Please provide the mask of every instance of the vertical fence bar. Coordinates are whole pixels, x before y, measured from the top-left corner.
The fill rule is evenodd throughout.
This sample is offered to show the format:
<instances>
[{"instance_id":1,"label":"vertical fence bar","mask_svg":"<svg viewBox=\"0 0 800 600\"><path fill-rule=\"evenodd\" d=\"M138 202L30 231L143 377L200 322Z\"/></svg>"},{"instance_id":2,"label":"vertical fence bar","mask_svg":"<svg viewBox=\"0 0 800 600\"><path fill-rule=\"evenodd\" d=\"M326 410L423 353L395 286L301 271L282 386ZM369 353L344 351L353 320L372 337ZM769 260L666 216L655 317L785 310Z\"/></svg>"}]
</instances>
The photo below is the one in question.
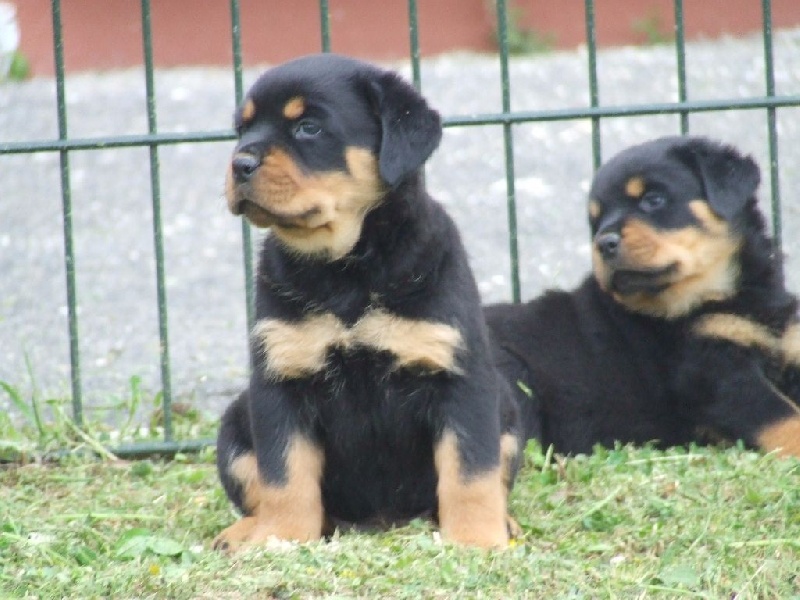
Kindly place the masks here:
<instances>
[{"instance_id":1,"label":"vertical fence bar","mask_svg":"<svg viewBox=\"0 0 800 600\"><path fill-rule=\"evenodd\" d=\"M321 45L323 52L330 52L331 47L330 32L330 25L329 4L328 0L320 0L319 4L320 8Z\"/></svg>"},{"instance_id":2,"label":"vertical fence bar","mask_svg":"<svg viewBox=\"0 0 800 600\"><path fill-rule=\"evenodd\" d=\"M78 426L83 426L83 412L77 305L77 297L73 232L72 207L69 154L66 149L59 152L60 164L60 182L61 186L64 241L64 250L66 282L71 378L72 405L73 419ZM52 11L54 54L56 77L56 90L59 140L67 140L67 116L65 92L65 74L63 50L63 32L60 0L52 0L51 7Z\"/></svg>"},{"instance_id":3,"label":"vertical fence bar","mask_svg":"<svg viewBox=\"0 0 800 600\"><path fill-rule=\"evenodd\" d=\"M686 101L688 97L687 90L686 75L685 52L685 30L684 21L683 0L674 0L674 7L675 31L675 40L677 67L678 85L678 100L682 103ZM689 130L689 115L688 111L681 111L680 116L680 128L681 134L687 134Z\"/></svg>"},{"instance_id":4,"label":"vertical fence bar","mask_svg":"<svg viewBox=\"0 0 800 600\"><path fill-rule=\"evenodd\" d=\"M511 267L511 278L512 298L513 302L519 302L521 297L520 289L519 262L514 165L514 152L512 123L504 122L503 128L507 199L507 206L509 233L509 247ZM510 78L509 74L507 12L506 0L497 0L497 22L502 94L502 109L504 116L511 112L510 100Z\"/></svg>"},{"instance_id":5,"label":"vertical fence bar","mask_svg":"<svg viewBox=\"0 0 800 600\"><path fill-rule=\"evenodd\" d=\"M597 54L596 33L594 0L585 0L585 10L586 36L588 56L588 70L590 93L590 106L595 109L599 104L599 89L597 73ZM602 158L601 151L601 140L600 121L599 117L592 117L592 145L593 165L595 170L600 166Z\"/></svg>"},{"instance_id":6,"label":"vertical fence bar","mask_svg":"<svg viewBox=\"0 0 800 600\"><path fill-rule=\"evenodd\" d=\"M230 0L231 26L232 54L233 61L235 102L237 106L243 101L243 61L242 61L240 4L239 0Z\"/></svg>"},{"instance_id":7,"label":"vertical fence bar","mask_svg":"<svg viewBox=\"0 0 800 600\"><path fill-rule=\"evenodd\" d=\"M150 143L149 148L154 245L156 265L156 280L160 350L160 359L163 401L164 429L165 441L172 441L172 396L168 325L167 303L165 283L163 237L160 185L160 167L157 143ZM157 119L153 70L151 12L151 0L141 0L141 8L147 109L148 131L151 135L157 133Z\"/></svg>"},{"instance_id":8,"label":"vertical fence bar","mask_svg":"<svg viewBox=\"0 0 800 600\"><path fill-rule=\"evenodd\" d=\"M776 108L767 106L767 118L771 193L772 221L774 238L777 245L777 251L780 252L782 245L782 230L778 151L776 117ZM766 85L766 96L770 98L775 96L775 85L773 51L771 0L762 0L763 27L764 54Z\"/></svg>"},{"instance_id":9,"label":"vertical fence bar","mask_svg":"<svg viewBox=\"0 0 800 600\"><path fill-rule=\"evenodd\" d=\"M246 218L242 217L241 221L243 265L245 284L245 296L247 339L255 323L255 303L253 282L254 278L252 230ZM239 0L230 1L233 65L234 75L235 106L241 105L244 93L243 86L243 67L241 43L241 29L240 6Z\"/></svg>"},{"instance_id":10,"label":"vertical fence bar","mask_svg":"<svg viewBox=\"0 0 800 600\"><path fill-rule=\"evenodd\" d=\"M417 0L408 0L409 26L412 79L415 86L419 91L421 88L421 75L420 60L421 56L420 51L418 29L418 11Z\"/></svg>"}]
</instances>

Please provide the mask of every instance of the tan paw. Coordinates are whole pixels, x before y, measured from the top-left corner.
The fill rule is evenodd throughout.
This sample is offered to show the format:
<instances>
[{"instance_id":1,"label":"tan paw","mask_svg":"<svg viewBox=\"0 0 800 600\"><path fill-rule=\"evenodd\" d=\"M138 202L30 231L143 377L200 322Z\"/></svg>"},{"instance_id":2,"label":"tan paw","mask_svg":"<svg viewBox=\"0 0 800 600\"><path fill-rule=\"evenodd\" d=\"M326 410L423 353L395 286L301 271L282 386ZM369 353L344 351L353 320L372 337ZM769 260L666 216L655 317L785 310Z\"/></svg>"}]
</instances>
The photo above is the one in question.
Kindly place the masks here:
<instances>
[{"instance_id":1,"label":"tan paw","mask_svg":"<svg viewBox=\"0 0 800 600\"><path fill-rule=\"evenodd\" d=\"M504 549L508 547L509 541L509 536L506 528L506 524L502 523L500 527L472 526L468 526L444 529L441 531L443 539L448 542L460 545L476 547L486 549Z\"/></svg>"},{"instance_id":2,"label":"tan paw","mask_svg":"<svg viewBox=\"0 0 800 600\"><path fill-rule=\"evenodd\" d=\"M288 523L284 521L266 520L261 520L256 517L249 516L242 518L221 532L212 543L212 548L227 552L234 552L238 549L255 546L264 546L276 542L306 542L320 539L322 531L322 523L316 519L312 519L303 523L299 522Z\"/></svg>"},{"instance_id":3,"label":"tan paw","mask_svg":"<svg viewBox=\"0 0 800 600\"><path fill-rule=\"evenodd\" d=\"M238 549L245 543L249 541L256 526L256 518L251 516L241 518L216 536L212 543L212 549L227 552L232 552Z\"/></svg>"},{"instance_id":4,"label":"tan paw","mask_svg":"<svg viewBox=\"0 0 800 600\"><path fill-rule=\"evenodd\" d=\"M523 535L523 531L521 527L511 515L506 515L506 526L508 534L511 539L521 538Z\"/></svg>"}]
</instances>

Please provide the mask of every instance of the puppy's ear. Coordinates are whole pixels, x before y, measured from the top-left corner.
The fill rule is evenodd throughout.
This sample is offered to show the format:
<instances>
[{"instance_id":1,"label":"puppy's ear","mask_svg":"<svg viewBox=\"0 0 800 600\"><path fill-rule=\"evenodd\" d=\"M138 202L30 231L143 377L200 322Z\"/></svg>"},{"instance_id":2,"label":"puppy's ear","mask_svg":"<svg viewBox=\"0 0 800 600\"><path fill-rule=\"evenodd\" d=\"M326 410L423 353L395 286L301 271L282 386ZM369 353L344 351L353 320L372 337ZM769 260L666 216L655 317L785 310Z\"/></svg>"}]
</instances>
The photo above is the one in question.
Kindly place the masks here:
<instances>
[{"instance_id":1,"label":"puppy's ear","mask_svg":"<svg viewBox=\"0 0 800 600\"><path fill-rule=\"evenodd\" d=\"M706 199L714 211L724 219L729 221L744 208L748 200L753 197L760 182L760 170L752 158L741 154L733 147L721 144L702 138L695 138L690 140L686 148L702 180L706 193Z\"/></svg>"},{"instance_id":2,"label":"puppy's ear","mask_svg":"<svg viewBox=\"0 0 800 600\"><path fill-rule=\"evenodd\" d=\"M367 83L372 102L381 122L382 134L378 158L380 176L391 187L396 186L401 180L421 167L437 147L441 139L442 133L441 119L437 111L433 110L415 88L393 72L378 71Z\"/></svg>"}]
</instances>

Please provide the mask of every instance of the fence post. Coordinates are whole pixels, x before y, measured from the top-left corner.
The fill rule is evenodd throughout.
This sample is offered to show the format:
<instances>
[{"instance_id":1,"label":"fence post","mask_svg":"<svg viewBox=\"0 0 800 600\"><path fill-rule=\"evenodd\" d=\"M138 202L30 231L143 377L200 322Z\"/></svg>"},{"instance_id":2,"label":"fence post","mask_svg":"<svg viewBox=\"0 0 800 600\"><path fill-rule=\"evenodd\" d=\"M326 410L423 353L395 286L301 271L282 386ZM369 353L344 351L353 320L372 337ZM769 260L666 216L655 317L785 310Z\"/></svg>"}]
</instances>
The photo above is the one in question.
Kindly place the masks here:
<instances>
[{"instance_id":1,"label":"fence post","mask_svg":"<svg viewBox=\"0 0 800 600\"><path fill-rule=\"evenodd\" d=\"M165 282L162 217L161 212L160 170L158 146L156 142L149 144L152 210L153 216L153 232L156 267L156 282L158 309L158 319L160 344L159 351L162 385L162 405L164 421L164 435L166 441L172 441L172 403L171 372L168 327L168 311ZM149 135L157 134L157 120L153 71L151 16L150 0L141 0L142 23L148 130Z\"/></svg>"},{"instance_id":2,"label":"fence post","mask_svg":"<svg viewBox=\"0 0 800 600\"><path fill-rule=\"evenodd\" d=\"M60 178L62 197L64 244L70 356L72 403L73 419L79 427L83 425L83 413L78 320L77 313L77 297L73 229L69 153L68 149L63 149L59 151L60 165ZM68 139L65 88L65 74L63 50L63 33L60 0L52 0L52 13L55 68L59 140L64 141Z\"/></svg>"},{"instance_id":3,"label":"fence post","mask_svg":"<svg viewBox=\"0 0 800 600\"><path fill-rule=\"evenodd\" d=\"M497 0L497 11L496 15L501 76L504 150L507 198L507 208L509 235L509 247L511 274L511 289L513 302L520 302L521 297L519 269L519 257L517 227L517 219L514 166L513 125L508 119L511 111L510 98L510 81L508 59L509 52L508 47L507 8L506 0Z\"/></svg>"},{"instance_id":4,"label":"fence post","mask_svg":"<svg viewBox=\"0 0 800 600\"><path fill-rule=\"evenodd\" d=\"M779 169L776 117L776 108L772 106L767 106L767 120L769 152L769 169L771 188L771 202L773 235L777 247L776 251L780 254L782 246L782 229ZM763 30L766 96L771 99L775 96L775 85L773 53L771 0L762 0Z\"/></svg>"}]
</instances>

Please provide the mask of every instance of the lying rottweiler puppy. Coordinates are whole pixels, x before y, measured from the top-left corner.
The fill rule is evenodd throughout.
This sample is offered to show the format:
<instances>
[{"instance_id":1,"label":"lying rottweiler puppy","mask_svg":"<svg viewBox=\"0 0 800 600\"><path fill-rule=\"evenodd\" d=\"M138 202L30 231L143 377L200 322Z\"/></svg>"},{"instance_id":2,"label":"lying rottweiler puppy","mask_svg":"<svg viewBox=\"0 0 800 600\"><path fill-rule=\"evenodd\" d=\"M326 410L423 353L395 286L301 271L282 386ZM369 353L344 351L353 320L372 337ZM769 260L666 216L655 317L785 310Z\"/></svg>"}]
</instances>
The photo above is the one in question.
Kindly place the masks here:
<instances>
[{"instance_id":1,"label":"lying rottweiler puppy","mask_svg":"<svg viewBox=\"0 0 800 600\"><path fill-rule=\"evenodd\" d=\"M245 515L214 540L219 549L262 543L270 537L303 541L317 539L338 525L377 526L396 524L421 515L437 518L444 540L482 547L502 547L507 544L506 497L518 464L518 417L510 389L492 367L490 347L477 289L454 223L424 189L421 167L438 145L442 133L440 117L411 86L395 74L349 58L329 54L300 58L267 71L254 84L235 117L239 139L228 171L226 195L231 213L245 215L254 225L272 229L261 250L256 286L256 324L252 333L253 364L250 386L223 415L217 446L219 475L229 498Z\"/></svg>"},{"instance_id":2,"label":"lying rottweiler puppy","mask_svg":"<svg viewBox=\"0 0 800 600\"><path fill-rule=\"evenodd\" d=\"M701 138L670 136L627 149L601 167L592 184L588 206L593 245L593 273L573 292L551 291L526 304L488 306L485 312L493 339L497 364L516 391L526 434L564 453L587 453L597 444L656 442L660 447L721 440L742 440L749 446L788 455L800 456L800 334L796 297L785 290L780 257L766 230L754 196L761 176L755 163L732 148Z\"/></svg>"}]
</instances>

